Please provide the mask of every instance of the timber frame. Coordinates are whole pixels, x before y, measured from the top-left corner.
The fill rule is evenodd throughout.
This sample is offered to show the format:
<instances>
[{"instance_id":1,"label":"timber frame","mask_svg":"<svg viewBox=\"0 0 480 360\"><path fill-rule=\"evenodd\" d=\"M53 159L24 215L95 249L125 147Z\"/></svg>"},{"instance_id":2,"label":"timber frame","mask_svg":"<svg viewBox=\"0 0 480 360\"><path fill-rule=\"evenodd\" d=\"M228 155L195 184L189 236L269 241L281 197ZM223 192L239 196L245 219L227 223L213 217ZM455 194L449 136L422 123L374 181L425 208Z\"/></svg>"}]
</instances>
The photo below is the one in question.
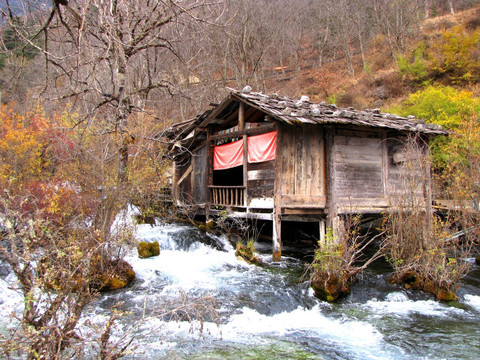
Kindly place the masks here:
<instances>
[{"instance_id":1,"label":"timber frame","mask_svg":"<svg viewBox=\"0 0 480 360\"><path fill-rule=\"evenodd\" d=\"M281 250L282 221L318 221L320 238L324 236L326 228L338 229L341 216L351 213L379 214L388 210L392 197L399 196L403 190L399 173L402 162L403 140L409 134L416 134L425 145L429 137L448 134L440 126L426 123L414 118L382 113L377 109L360 111L352 108L341 109L333 105L311 103L305 95L299 100L290 99L276 94L268 95L254 92L229 89L229 94L222 102L189 121L174 125L169 131L168 135L172 141L175 167L173 186L174 201L179 211L188 211L211 218L220 211L227 212L228 216L272 221L273 249L274 260L280 259ZM248 163L247 150L249 137L276 131L276 157L272 160L256 163ZM242 165L232 170L214 170L213 152L216 145L233 141L243 141L243 156ZM418 191L424 202L426 212L431 206L430 172Z\"/></svg>"}]
</instances>

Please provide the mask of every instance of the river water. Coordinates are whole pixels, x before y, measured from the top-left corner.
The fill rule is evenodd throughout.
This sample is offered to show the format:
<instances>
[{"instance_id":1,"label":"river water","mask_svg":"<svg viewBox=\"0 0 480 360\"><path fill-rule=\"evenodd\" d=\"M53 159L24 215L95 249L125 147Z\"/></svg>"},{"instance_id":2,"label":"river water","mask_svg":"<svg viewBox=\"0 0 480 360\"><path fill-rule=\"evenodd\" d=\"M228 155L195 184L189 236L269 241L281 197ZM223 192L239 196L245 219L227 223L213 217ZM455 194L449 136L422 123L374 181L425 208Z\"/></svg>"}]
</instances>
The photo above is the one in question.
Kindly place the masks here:
<instances>
[{"instance_id":1,"label":"river water","mask_svg":"<svg viewBox=\"0 0 480 360\"><path fill-rule=\"evenodd\" d=\"M300 259L285 256L281 263L273 263L268 251L261 255L266 267L249 265L235 258L234 249L225 237L205 234L188 224L137 225L137 239L148 241L160 241L161 256L140 260L133 251L126 257L137 273L137 281L127 288L104 294L87 310L82 322L91 328L106 321L112 306L120 302L119 309L128 311L116 325L113 340L133 337L134 352L126 357L136 359L393 359L480 359L480 268L475 264L471 273L464 279L458 292L459 302L444 304L426 294L406 290L399 286L387 284L388 268L381 264L367 271L353 287L352 294L336 304L328 304L315 298L306 281L300 280L305 266ZM214 300L218 318L206 317L204 323L188 322L186 313L181 313L180 317L160 316L167 309L181 306L200 297ZM0 313L3 327L7 326L8 314L14 308L20 308L20 298L9 286L8 282L0 281ZM14 279L10 275L5 278L11 283Z\"/></svg>"}]
</instances>

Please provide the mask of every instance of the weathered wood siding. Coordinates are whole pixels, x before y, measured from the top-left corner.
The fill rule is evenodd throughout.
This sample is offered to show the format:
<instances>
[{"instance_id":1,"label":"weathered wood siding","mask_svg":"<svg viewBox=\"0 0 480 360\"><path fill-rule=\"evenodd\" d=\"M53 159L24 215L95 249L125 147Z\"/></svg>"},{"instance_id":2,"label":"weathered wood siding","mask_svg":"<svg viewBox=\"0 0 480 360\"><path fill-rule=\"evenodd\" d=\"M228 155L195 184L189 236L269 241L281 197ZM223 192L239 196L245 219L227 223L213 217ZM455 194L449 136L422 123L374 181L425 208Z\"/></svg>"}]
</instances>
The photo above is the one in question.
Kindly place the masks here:
<instances>
[{"instance_id":1,"label":"weathered wood siding","mask_svg":"<svg viewBox=\"0 0 480 360\"><path fill-rule=\"evenodd\" d=\"M279 186L281 206L290 207L310 207L323 208L325 204L325 153L324 130L318 126L285 126L281 128L281 142L278 146L277 153L278 169L281 181L277 186Z\"/></svg>"},{"instance_id":2,"label":"weathered wood siding","mask_svg":"<svg viewBox=\"0 0 480 360\"><path fill-rule=\"evenodd\" d=\"M247 180L248 178L247 184L248 200L250 205L252 199L259 198L273 198L274 194L275 166L275 161L276 160L258 163L249 163L248 165Z\"/></svg>"},{"instance_id":3,"label":"weathered wood siding","mask_svg":"<svg viewBox=\"0 0 480 360\"><path fill-rule=\"evenodd\" d=\"M425 198L424 187L426 179L425 176L429 176L424 173L426 163L422 165L423 157L423 153L412 154L406 149L404 139L392 138L387 138L388 160L388 172L387 191L391 205L399 205L398 201L409 202L413 200L419 203L423 203Z\"/></svg>"},{"instance_id":4,"label":"weathered wood siding","mask_svg":"<svg viewBox=\"0 0 480 360\"><path fill-rule=\"evenodd\" d=\"M193 179L194 199L196 203L205 203L206 199L206 189L207 191L206 182L206 178L205 174L206 170L206 164L207 160L206 155L206 146L202 146L199 150L195 152L194 157L194 170Z\"/></svg>"},{"instance_id":5,"label":"weathered wood siding","mask_svg":"<svg viewBox=\"0 0 480 360\"><path fill-rule=\"evenodd\" d=\"M337 130L334 142L334 159L335 173L334 186L338 203L345 206L376 206L385 197L384 184L385 179L384 154L381 133L375 132L365 132L342 130Z\"/></svg>"},{"instance_id":6,"label":"weathered wood siding","mask_svg":"<svg viewBox=\"0 0 480 360\"><path fill-rule=\"evenodd\" d=\"M193 202L192 193L192 183L191 178L192 166L191 168L192 158L188 157L183 159L177 163L176 168L177 190L177 199L182 203L190 204Z\"/></svg>"}]
</instances>

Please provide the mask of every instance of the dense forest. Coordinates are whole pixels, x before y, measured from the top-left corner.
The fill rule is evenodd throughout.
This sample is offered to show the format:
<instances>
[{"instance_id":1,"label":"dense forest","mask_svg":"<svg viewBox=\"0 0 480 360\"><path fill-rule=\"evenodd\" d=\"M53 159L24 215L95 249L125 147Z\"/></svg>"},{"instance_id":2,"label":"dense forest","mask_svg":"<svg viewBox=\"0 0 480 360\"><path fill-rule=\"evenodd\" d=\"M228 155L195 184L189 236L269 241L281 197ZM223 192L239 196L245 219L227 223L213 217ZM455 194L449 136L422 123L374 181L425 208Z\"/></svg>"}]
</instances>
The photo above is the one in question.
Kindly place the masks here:
<instances>
[{"instance_id":1,"label":"dense forest","mask_svg":"<svg viewBox=\"0 0 480 360\"><path fill-rule=\"evenodd\" d=\"M114 2L117 13L102 12L100 3L80 1L52 1L18 0L4 2L3 15L1 69L2 101L26 104L39 98L53 100L43 105L46 111L53 111L67 103L75 103L80 114L87 114L96 103L103 108L113 105L113 100L107 101L101 94L116 96L119 80L117 74L124 76L126 94L138 109L151 111L162 120L178 121L190 118L211 102L222 98L226 86L241 88L247 84L262 92L280 92L293 97L306 93L316 100L332 99L343 105L374 106L404 94L410 90L393 72L420 46L427 46L444 31L461 31L454 26L464 27L463 31L475 32L477 13L470 8L477 2L472 0L449 1L433 0L399 1L353 0L316 2L307 0L187 2L188 4L165 1L143 7L121 2ZM153 12L163 16L146 19ZM429 75L432 79L446 72Z\"/></svg>"},{"instance_id":2,"label":"dense forest","mask_svg":"<svg viewBox=\"0 0 480 360\"><path fill-rule=\"evenodd\" d=\"M307 94L312 101L334 103L341 107L372 108L419 117L456 132L431 144L437 193L446 198L478 202L480 169L480 126L478 122L480 70L480 8L475 0L185 0L142 1L120 0L0 0L0 255L15 273L26 305L21 320L22 330L2 339L2 352L7 356L24 349L29 359L51 358L81 342L74 332L84 308L103 288L117 288L135 277L120 250L132 241L130 229L112 227L116 215L130 203L140 204L149 213L148 201L167 181L169 164L162 132L172 124L190 119L224 97L227 87L240 89L249 84L256 91L298 97ZM434 252L425 251L425 261L402 253L404 239L426 235L401 233L417 227L419 218L391 220L404 225L390 231L399 239L390 256L396 260L417 262L407 270L429 272L440 260L445 265L433 281L453 299L456 283L469 269L455 257L447 259L439 243ZM98 358L113 359L124 355L127 347L110 347L110 328L118 315L111 315L99 340ZM438 237L452 222L433 226L432 234ZM446 219L468 227L473 219ZM111 276L113 269L121 268L124 277ZM54 290L45 294L38 289Z\"/></svg>"}]
</instances>

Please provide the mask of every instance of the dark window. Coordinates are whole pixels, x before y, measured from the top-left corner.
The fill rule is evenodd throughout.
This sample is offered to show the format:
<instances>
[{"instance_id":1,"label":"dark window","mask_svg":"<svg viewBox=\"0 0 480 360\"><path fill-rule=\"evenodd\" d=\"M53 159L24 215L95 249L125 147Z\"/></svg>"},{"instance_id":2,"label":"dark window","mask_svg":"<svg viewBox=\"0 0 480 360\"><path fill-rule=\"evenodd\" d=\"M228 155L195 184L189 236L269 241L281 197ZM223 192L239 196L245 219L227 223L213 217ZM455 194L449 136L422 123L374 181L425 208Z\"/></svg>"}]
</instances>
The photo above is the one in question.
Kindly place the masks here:
<instances>
[{"instance_id":1,"label":"dark window","mask_svg":"<svg viewBox=\"0 0 480 360\"><path fill-rule=\"evenodd\" d=\"M238 166L233 168L222 170L217 170L213 171L213 185L218 186L243 186L243 166Z\"/></svg>"}]
</instances>

